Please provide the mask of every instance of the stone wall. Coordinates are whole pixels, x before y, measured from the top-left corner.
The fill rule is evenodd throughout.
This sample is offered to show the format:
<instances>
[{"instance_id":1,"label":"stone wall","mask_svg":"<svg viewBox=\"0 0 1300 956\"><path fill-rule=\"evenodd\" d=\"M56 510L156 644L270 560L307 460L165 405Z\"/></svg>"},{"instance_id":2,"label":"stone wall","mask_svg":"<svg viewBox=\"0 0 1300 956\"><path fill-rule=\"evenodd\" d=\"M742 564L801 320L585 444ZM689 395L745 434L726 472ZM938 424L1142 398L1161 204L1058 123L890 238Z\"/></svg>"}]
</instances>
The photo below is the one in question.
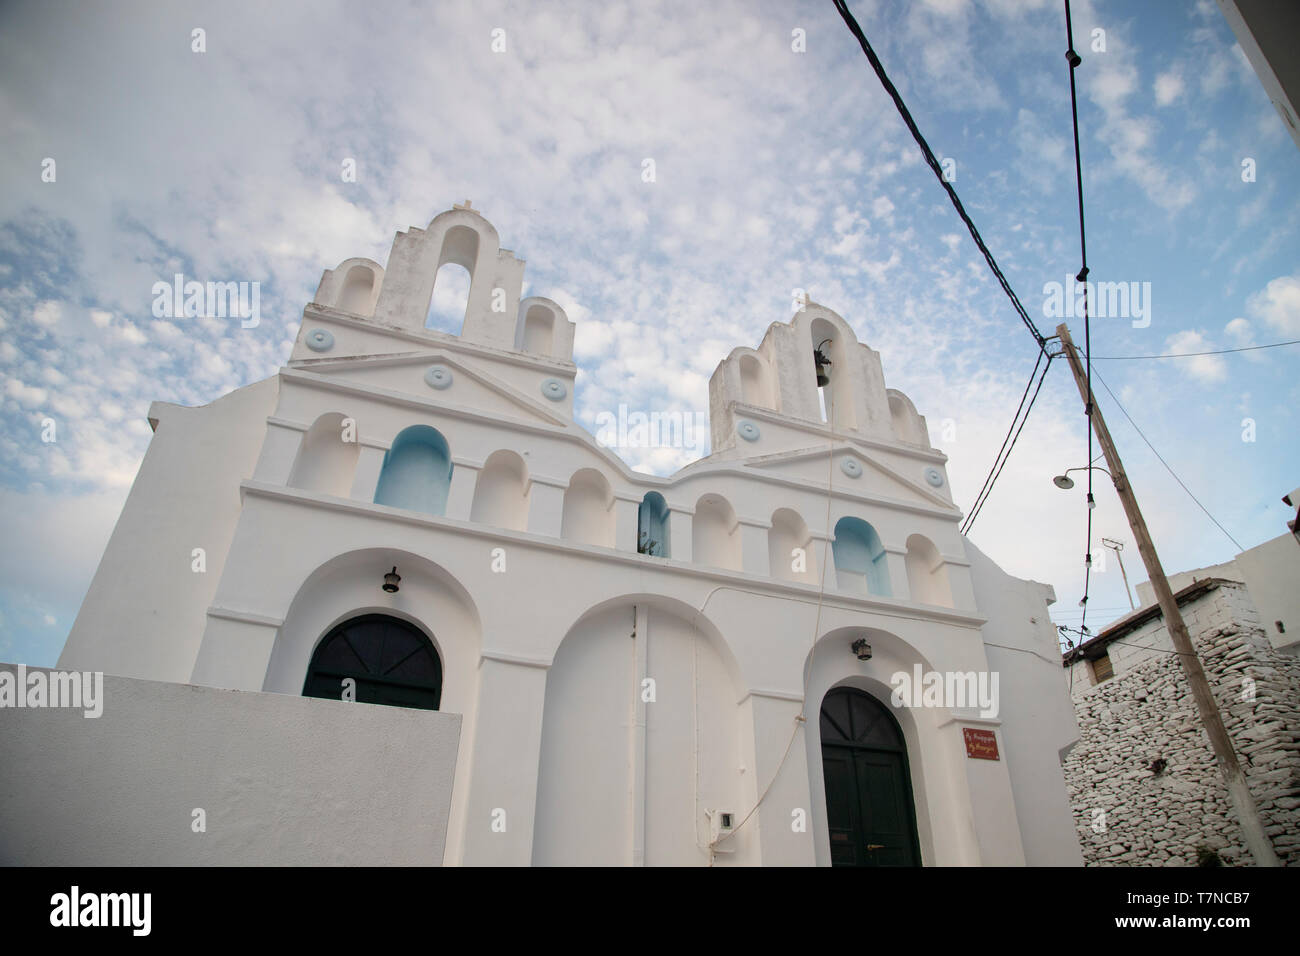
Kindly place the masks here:
<instances>
[{"instance_id":1,"label":"stone wall","mask_svg":"<svg viewBox=\"0 0 1300 956\"><path fill-rule=\"evenodd\" d=\"M1212 753L1162 617L1156 617L1108 645L1115 676L1096 685L1086 661L1071 666L1071 689L1081 736L1064 763L1068 789L1086 865L1198 866L1198 848L1214 850L1225 865L1252 865ZM1225 580L1183 606L1183 613L1276 852L1286 865L1300 865L1300 659L1273 651L1245 587Z\"/></svg>"}]
</instances>

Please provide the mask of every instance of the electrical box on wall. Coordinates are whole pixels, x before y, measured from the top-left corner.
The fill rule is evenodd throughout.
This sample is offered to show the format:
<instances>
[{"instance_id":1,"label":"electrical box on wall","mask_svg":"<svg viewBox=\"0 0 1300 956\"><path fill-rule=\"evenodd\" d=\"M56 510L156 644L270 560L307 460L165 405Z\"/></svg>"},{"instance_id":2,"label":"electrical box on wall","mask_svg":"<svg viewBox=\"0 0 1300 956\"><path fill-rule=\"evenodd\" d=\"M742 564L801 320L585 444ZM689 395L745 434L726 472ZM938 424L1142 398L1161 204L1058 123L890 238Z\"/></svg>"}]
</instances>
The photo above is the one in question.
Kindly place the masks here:
<instances>
[{"instance_id":1,"label":"electrical box on wall","mask_svg":"<svg viewBox=\"0 0 1300 956\"><path fill-rule=\"evenodd\" d=\"M732 853L736 852L735 838L731 836L737 821L735 813L731 811L711 809L706 809L706 814L710 822L710 841L715 853Z\"/></svg>"}]
</instances>

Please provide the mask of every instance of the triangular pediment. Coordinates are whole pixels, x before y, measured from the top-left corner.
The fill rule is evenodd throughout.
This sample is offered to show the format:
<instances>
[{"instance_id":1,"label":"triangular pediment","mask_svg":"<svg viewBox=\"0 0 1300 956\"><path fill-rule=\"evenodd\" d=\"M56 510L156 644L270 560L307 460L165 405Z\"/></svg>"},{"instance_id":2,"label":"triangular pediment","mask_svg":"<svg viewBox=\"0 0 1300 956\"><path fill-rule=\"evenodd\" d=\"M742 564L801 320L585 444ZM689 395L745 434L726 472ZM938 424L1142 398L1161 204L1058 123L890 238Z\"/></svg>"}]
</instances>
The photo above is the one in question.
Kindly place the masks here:
<instances>
[{"instance_id":1,"label":"triangular pediment","mask_svg":"<svg viewBox=\"0 0 1300 956\"><path fill-rule=\"evenodd\" d=\"M291 354L290 365L326 358L340 359L398 355L429 348L441 348L459 341L455 336L436 330L418 330L404 329L313 305L305 313L298 338ZM322 350L312 339L320 331L327 333L330 342Z\"/></svg>"},{"instance_id":2,"label":"triangular pediment","mask_svg":"<svg viewBox=\"0 0 1300 956\"><path fill-rule=\"evenodd\" d=\"M809 448L746 459L744 465L771 475L825 487L829 479L833 489L839 493L895 500L905 504L956 510L955 506L945 495L947 488L937 489L927 486L925 478L926 469L936 466L899 453L896 460L884 460L887 454L873 455L851 445L838 446L833 450L824 445L819 448Z\"/></svg>"},{"instance_id":3,"label":"triangular pediment","mask_svg":"<svg viewBox=\"0 0 1300 956\"><path fill-rule=\"evenodd\" d=\"M557 408L551 408L539 392L536 400L500 378L485 371L448 350L430 348L412 352L351 358L308 360L291 363L293 368L345 381L365 388L378 389L483 412L490 416L529 420L549 425L568 425L569 419ZM444 371L431 376L429 371L435 367Z\"/></svg>"}]
</instances>

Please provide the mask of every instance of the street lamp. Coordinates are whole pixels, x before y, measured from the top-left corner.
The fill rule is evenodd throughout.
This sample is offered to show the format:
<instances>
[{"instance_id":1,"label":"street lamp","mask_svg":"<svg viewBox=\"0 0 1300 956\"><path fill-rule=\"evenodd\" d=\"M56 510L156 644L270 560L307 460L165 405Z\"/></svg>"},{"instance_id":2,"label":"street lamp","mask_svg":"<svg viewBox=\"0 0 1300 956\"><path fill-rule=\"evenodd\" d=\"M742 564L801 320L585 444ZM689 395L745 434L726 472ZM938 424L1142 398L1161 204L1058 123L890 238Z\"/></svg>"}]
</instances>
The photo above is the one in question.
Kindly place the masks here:
<instances>
[{"instance_id":1,"label":"street lamp","mask_svg":"<svg viewBox=\"0 0 1300 956\"><path fill-rule=\"evenodd\" d=\"M1069 477L1069 472L1081 470L1096 470L1104 473L1113 478L1107 470L1098 466L1080 466L1080 467L1068 469L1063 474L1055 476L1053 479L1054 484L1059 488L1065 490L1072 489L1075 485L1074 480ZM1095 508L1095 500L1091 491L1087 492L1087 505L1090 510Z\"/></svg>"},{"instance_id":2,"label":"street lamp","mask_svg":"<svg viewBox=\"0 0 1300 956\"><path fill-rule=\"evenodd\" d=\"M1075 468L1067 469L1063 474L1055 476L1052 480L1057 487L1064 490L1072 489L1075 485L1074 480L1068 477L1069 473L1073 471L1086 470L1096 470L1104 473L1111 477L1109 472L1105 469L1098 466L1083 466Z\"/></svg>"}]
</instances>

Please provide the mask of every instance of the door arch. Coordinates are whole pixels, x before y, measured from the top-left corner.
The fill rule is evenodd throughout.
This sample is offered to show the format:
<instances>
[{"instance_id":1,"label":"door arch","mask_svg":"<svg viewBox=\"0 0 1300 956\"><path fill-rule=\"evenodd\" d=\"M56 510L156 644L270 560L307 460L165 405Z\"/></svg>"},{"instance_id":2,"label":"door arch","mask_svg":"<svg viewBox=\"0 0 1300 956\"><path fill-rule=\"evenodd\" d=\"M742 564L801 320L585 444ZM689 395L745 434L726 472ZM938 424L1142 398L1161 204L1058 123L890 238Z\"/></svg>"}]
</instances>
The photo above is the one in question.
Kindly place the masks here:
<instances>
[{"instance_id":1,"label":"door arch","mask_svg":"<svg viewBox=\"0 0 1300 956\"><path fill-rule=\"evenodd\" d=\"M865 692L851 687L832 688L822 700L820 726L828 828L832 866L917 866L921 864L915 812L905 741L900 725L884 704Z\"/></svg>"},{"instance_id":2,"label":"door arch","mask_svg":"<svg viewBox=\"0 0 1300 956\"><path fill-rule=\"evenodd\" d=\"M311 659L303 689L303 696L338 700L343 699L345 679L353 679L356 702L434 710L439 710L442 685L442 664L439 654L428 636L416 626L404 620L384 614L367 614L347 620L331 629L318 645Z\"/></svg>"}]
</instances>

